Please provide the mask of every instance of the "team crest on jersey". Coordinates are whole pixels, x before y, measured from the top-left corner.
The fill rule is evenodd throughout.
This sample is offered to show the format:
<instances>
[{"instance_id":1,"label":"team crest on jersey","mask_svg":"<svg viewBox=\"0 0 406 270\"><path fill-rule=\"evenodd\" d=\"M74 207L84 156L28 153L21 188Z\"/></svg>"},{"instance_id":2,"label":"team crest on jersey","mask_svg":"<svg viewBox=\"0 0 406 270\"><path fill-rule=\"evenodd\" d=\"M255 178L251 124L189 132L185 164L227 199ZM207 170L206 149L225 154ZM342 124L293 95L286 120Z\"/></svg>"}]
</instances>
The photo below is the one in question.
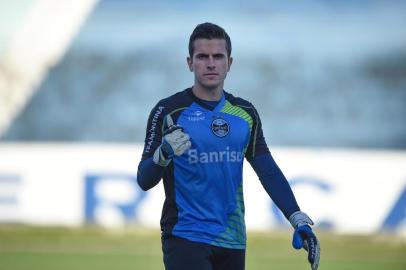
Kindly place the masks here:
<instances>
[{"instance_id":1,"label":"team crest on jersey","mask_svg":"<svg viewBox=\"0 0 406 270\"><path fill-rule=\"evenodd\" d=\"M212 121L211 126L212 131L216 136L220 137L224 137L228 134L230 129L229 125L224 118L216 118Z\"/></svg>"}]
</instances>

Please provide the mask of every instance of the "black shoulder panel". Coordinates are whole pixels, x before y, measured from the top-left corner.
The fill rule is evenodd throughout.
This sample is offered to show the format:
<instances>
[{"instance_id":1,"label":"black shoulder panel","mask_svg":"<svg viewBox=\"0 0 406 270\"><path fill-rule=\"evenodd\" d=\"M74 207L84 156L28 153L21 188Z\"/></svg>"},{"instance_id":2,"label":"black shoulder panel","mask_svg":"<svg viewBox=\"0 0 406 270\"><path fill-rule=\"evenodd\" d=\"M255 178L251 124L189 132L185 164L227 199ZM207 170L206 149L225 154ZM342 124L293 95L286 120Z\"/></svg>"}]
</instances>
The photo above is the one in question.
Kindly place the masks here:
<instances>
[{"instance_id":1,"label":"black shoulder panel","mask_svg":"<svg viewBox=\"0 0 406 270\"><path fill-rule=\"evenodd\" d=\"M188 93L188 89L185 90L177 93L167 98L160 100L154 107L150 113L147 124L145 141L144 148L142 156L142 160L149 158L152 156L156 149L161 143L163 130L165 128L166 118L169 114L176 125L177 120L179 116L182 111L193 103L193 101Z\"/></svg>"},{"instance_id":2,"label":"black shoulder panel","mask_svg":"<svg viewBox=\"0 0 406 270\"><path fill-rule=\"evenodd\" d=\"M234 97L232 94L225 92L225 97L232 105L237 106L245 110L251 117L253 121L253 124L251 132L249 145L246 154L246 158L249 160L253 159L254 157L262 154L269 153L269 149L268 148L263 134L261 121L258 113L253 104L246 100L238 97Z\"/></svg>"}]
</instances>

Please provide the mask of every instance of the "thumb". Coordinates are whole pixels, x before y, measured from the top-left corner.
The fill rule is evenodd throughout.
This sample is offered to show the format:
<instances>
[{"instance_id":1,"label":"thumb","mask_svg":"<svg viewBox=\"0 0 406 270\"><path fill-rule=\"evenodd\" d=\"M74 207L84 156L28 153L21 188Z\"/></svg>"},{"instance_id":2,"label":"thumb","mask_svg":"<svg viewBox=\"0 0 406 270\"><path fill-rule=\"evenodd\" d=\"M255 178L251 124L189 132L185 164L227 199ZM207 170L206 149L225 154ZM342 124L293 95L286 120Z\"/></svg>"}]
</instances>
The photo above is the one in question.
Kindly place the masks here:
<instances>
[{"instance_id":1,"label":"thumb","mask_svg":"<svg viewBox=\"0 0 406 270\"><path fill-rule=\"evenodd\" d=\"M300 249L302 248L304 243L303 244L303 240L301 236L297 230L296 229L293 235L292 246L296 249Z\"/></svg>"},{"instance_id":2,"label":"thumb","mask_svg":"<svg viewBox=\"0 0 406 270\"><path fill-rule=\"evenodd\" d=\"M173 119L172 118L170 114L168 114L165 118L166 122L166 124L165 122L167 128L169 128L174 125Z\"/></svg>"}]
</instances>

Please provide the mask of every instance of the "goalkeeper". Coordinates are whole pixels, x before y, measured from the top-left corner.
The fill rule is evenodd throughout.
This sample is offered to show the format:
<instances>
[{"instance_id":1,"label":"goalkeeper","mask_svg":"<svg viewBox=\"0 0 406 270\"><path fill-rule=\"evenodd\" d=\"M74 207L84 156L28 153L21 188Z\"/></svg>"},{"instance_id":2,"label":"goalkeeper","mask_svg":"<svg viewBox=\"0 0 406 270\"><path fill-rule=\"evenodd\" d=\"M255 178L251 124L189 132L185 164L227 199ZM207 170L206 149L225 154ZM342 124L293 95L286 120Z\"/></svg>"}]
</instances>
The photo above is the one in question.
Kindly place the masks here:
<instances>
[{"instance_id":1,"label":"goalkeeper","mask_svg":"<svg viewBox=\"0 0 406 270\"><path fill-rule=\"evenodd\" d=\"M221 27L210 23L203 23L196 27L190 37L187 64L194 77L193 86L158 102L150 114L147 125L145 144L141 161L138 168L138 183L144 191L153 187L163 178L165 197L161 220L163 258L166 270L243 270L245 266L246 232L244 218L244 205L242 181L242 170L244 158L251 164L268 194L292 225L294 230L292 244L295 249L305 248L308 252L308 260L313 270L317 269L320 256L319 243L311 228L313 222L305 213L301 212L293 193L285 177L275 162L268 148L263 135L261 123L258 113L251 103L241 98L235 97L223 89L224 81L232 63L230 37Z\"/></svg>"}]
</instances>

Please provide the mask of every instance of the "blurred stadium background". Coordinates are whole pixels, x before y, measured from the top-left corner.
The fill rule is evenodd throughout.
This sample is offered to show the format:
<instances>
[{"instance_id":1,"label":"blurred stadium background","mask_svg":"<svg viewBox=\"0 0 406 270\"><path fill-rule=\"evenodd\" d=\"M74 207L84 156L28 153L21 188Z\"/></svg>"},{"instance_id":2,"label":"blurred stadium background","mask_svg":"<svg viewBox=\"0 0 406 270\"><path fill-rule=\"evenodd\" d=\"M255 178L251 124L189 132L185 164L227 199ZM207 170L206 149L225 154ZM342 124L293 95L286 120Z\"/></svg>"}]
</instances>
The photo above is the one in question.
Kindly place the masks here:
<instances>
[{"instance_id":1,"label":"blurred stadium background","mask_svg":"<svg viewBox=\"0 0 406 270\"><path fill-rule=\"evenodd\" d=\"M314 218L322 243L321 269L406 269L406 1L349 0L265 1L200 1L82 0L66 1L44 0L0 1L0 269L163 269L158 227L163 197L162 185L146 193L137 188L136 172L145 133L147 115L158 100L191 85L193 79L186 66L187 44L190 33L198 23L209 21L224 26L233 41L234 63L224 88L253 102L261 115L265 137L276 159L288 178L302 208ZM307 269L305 256L290 248L290 229L264 191L248 164L244 173L247 227L249 231L247 269Z\"/></svg>"}]
</instances>

